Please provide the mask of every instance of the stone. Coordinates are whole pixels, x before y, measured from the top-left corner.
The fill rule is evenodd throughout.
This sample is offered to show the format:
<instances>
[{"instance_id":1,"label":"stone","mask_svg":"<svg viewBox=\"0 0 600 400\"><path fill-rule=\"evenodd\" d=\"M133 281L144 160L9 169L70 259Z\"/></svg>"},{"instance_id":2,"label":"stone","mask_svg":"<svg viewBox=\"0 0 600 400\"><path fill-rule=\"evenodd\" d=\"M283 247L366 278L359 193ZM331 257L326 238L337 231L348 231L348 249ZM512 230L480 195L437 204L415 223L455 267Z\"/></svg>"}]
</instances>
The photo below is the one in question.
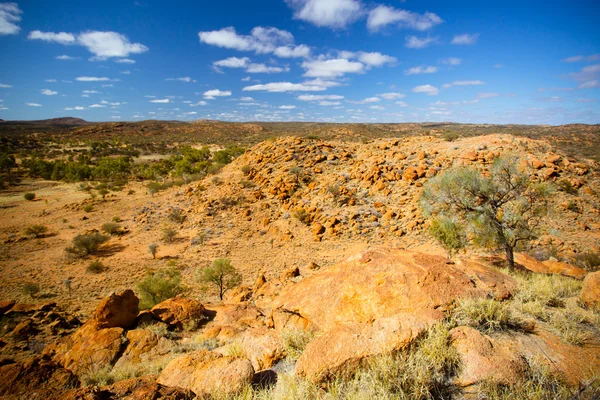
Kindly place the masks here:
<instances>
[{"instance_id":1,"label":"stone","mask_svg":"<svg viewBox=\"0 0 600 400\"><path fill-rule=\"evenodd\" d=\"M201 303L196 300L178 297L163 301L152 308L151 311L155 317L164 322L175 327L180 330L184 328L184 324L198 324L204 317L205 308Z\"/></svg>"},{"instance_id":2,"label":"stone","mask_svg":"<svg viewBox=\"0 0 600 400\"><path fill-rule=\"evenodd\" d=\"M177 387L169 387L156 383L153 376L143 376L145 377L127 379L104 387L89 386L85 388L70 391L62 395L60 399L67 400L92 399L117 399L140 400L153 400L157 399L170 400L192 400L196 396L189 390Z\"/></svg>"},{"instance_id":3,"label":"stone","mask_svg":"<svg viewBox=\"0 0 600 400\"><path fill-rule=\"evenodd\" d=\"M113 293L99 304L91 319L97 324L98 329L114 328L116 327L126 329L131 328L135 323L138 313L139 300L131 290L126 290L118 295Z\"/></svg>"},{"instance_id":4,"label":"stone","mask_svg":"<svg viewBox=\"0 0 600 400\"><path fill-rule=\"evenodd\" d=\"M240 341L242 347L247 358L250 360L255 371L260 371L268 369L285 357L285 350L279 337L274 330L266 327L259 327L257 328L251 328L245 331Z\"/></svg>"},{"instance_id":5,"label":"stone","mask_svg":"<svg viewBox=\"0 0 600 400\"><path fill-rule=\"evenodd\" d=\"M254 375L254 370L250 361L246 359L223 356L215 352L203 350L183 355L172 360L159 375L156 381L159 384L172 387L179 387L193 391L200 398L208 397L215 393L227 396L238 393L251 382Z\"/></svg>"},{"instance_id":6,"label":"stone","mask_svg":"<svg viewBox=\"0 0 600 400\"><path fill-rule=\"evenodd\" d=\"M15 301L13 300L3 300L5 301L0 301L0 316L4 315L7 311L8 311L15 305Z\"/></svg>"},{"instance_id":7,"label":"stone","mask_svg":"<svg viewBox=\"0 0 600 400\"><path fill-rule=\"evenodd\" d=\"M515 262L531 272L549 274L555 274L569 276L578 279L583 279L587 273L587 271L569 264L556 261L548 260L542 262L532 257L525 253L515 253L514 258L515 258Z\"/></svg>"},{"instance_id":8,"label":"stone","mask_svg":"<svg viewBox=\"0 0 600 400\"><path fill-rule=\"evenodd\" d=\"M584 304L589 307L595 307L600 309L600 271L596 271L587 275L584 280L582 290L580 296L581 299Z\"/></svg>"},{"instance_id":9,"label":"stone","mask_svg":"<svg viewBox=\"0 0 600 400\"><path fill-rule=\"evenodd\" d=\"M127 340L127 346L122 355L117 362L116 366L128 364L137 364L142 362L142 356L146 355L155 347L156 347L159 341L159 337L152 331L145 329L136 329L127 332L126 336Z\"/></svg>"}]
</instances>

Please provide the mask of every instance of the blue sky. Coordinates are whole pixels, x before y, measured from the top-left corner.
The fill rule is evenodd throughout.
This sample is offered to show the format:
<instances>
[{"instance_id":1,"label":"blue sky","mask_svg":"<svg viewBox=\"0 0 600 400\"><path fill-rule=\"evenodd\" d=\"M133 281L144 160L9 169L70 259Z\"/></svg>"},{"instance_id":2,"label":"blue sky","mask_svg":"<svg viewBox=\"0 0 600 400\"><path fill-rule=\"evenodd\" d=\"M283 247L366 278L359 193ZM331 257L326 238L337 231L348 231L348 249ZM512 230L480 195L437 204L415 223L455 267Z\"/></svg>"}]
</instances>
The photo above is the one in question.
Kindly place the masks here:
<instances>
[{"instance_id":1,"label":"blue sky","mask_svg":"<svg viewBox=\"0 0 600 400\"><path fill-rule=\"evenodd\" d=\"M131 121L149 119L260 121L391 122L452 121L470 123L518 123L533 124L600 123L600 3L596 1L462 1L274 0L166 1L130 0L92 2L47 0L0 3L0 119L38 119L73 116L92 121Z\"/></svg>"}]
</instances>

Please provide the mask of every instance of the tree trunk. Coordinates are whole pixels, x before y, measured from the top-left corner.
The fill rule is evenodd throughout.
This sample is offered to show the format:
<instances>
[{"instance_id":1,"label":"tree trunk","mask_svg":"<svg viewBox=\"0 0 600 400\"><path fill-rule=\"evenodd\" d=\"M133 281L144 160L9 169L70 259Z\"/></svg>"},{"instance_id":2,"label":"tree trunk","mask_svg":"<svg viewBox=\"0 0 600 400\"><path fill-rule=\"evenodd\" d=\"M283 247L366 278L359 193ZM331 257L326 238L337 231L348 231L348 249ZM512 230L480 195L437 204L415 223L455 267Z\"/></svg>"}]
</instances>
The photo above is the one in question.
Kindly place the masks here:
<instances>
[{"instance_id":1,"label":"tree trunk","mask_svg":"<svg viewBox=\"0 0 600 400\"><path fill-rule=\"evenodd\" d=\"M514 256L513 247L506 245L505 247L506 257L510 271L514 271L515 267L514 260Z\"/></svg>"}]
</instances>

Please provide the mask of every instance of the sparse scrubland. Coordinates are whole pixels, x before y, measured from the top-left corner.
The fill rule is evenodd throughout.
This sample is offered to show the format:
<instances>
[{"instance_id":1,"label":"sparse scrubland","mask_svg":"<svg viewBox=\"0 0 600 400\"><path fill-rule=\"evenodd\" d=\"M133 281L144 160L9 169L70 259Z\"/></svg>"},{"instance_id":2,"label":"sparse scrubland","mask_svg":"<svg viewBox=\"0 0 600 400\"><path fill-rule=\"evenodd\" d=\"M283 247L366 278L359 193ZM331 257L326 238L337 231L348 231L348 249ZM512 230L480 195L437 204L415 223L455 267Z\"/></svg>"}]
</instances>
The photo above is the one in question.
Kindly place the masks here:
<instances>
[{"instance_id":1,"label":"sparse scrubland","mask_svg":"<svg viewBox=\"0 0 600 400\"><path fill-rule=\"evenodd\" d=\"M580 125L556 127L437 124L245 124L198 122L188 124L147 121L138 123L92 124L72 127L0 125L0 280L0 354L1 396L17 399L35 391L49 398L122 398L146 391L156 398L275 399L546 399L595 398L600 395L600 150L600 127Z\"/></svg>"}]
</instances>

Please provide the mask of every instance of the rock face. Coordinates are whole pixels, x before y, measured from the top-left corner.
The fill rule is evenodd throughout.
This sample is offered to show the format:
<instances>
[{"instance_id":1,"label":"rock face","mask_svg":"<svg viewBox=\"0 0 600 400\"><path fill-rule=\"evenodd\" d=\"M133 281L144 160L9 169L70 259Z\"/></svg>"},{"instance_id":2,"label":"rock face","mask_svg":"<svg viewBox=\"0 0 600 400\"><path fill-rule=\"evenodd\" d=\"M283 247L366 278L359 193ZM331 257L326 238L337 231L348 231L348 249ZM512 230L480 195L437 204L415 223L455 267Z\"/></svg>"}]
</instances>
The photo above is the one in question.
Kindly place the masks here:
<instances>
[{"instance_id":1,"label":"rock face","mask_svg":"<svg viewBox=\"0 0 600 400\"><path fill-rule=\"evenodd\" d=\"M600 308L600 271L597 271L586 276L583 282L582 292L580 296L582 301L586 306L591 307L595 307Z\"/></svg>"},{"instance_id":2,"label":"rock face","mask_svg":"<svg viewBox=\"0 0 600 400\"><path fill-rule=\"evenodd\" d=\"M390 317L400 313L419 315L442 317L444 307L461 297L487 297L504 298L510 295L515 286L514 279L493 269L471 261L448 265L446 258L394 249L376 249L363 252L339 264L320 269L317 273L282 291L274 306L273 321L276 329L282 329L293 323L301 328L312 328L323 331L328 331L342 324L355 323L368 323L381 318Z\"/></svg>"},{"instance_id":3,"label":"rock face","mask_svg":"<svg viewBox=\"0 0 600 400\"><path fill-rule=\"evenodd\" d=\"M314 382L320 382L335 376L346 376L357 370L363 359L404 349L423 332L427 329L428 325L434 321L435 317L431 316L428 321L424 316L416 317L410 314L399 314L392 317L381 318L372 323L355 323L342 325L329 331L318 337L309 343L296 365L296 374Z\"/></svg>"},{"instance_id":4,"label":"rock face","mask_svg":"<svg viewBox=\"0 0 600 400\"><path fill-rule=\"evenodd\" d=\"M162 302L153 307L151 311L154 316L160 320L181 330L186 323L197 324L203 319L204 306L199 302L195 300L186 298L172 298Z\"/></svg>"},{"instance_id":5,"label":"rock face","mask_svg":"<svg viewBox=\"0 0 600 400\"><path fill-rule=\"evenodd\" d=\"M254 375L254 370L250 361L245 359L224 356L205 350L186 354L171 361L158 377L157 383L167 386L178 387L191 390L200 398L207 397L217 392L223 395L232 395L242 390L244 386L250 383Z\"/></svg>"},{"instance_id":6,"label":"rock face","mask_svg":"<svg viewBox=\"0 0 600 400\"><path fill-rule=\"evenodd\" d=\"M148 375L147 377L135 378L124 380L111 385L100 388L92 386L81 389L68 392L61 396L61 399L66 400L91 399L115 399L148 400L160 399L169 400L191 400L195 397L191 391L180 388L168 387L156 383L154 377Z\"/></svg>"},{"instance_id":7,"label":"rock face","mask_svg":"<svg viewBox=\"0 0 600 400\"><path fill-rule=\"evenodd\" d=\"M119 295L112 294L101 302L91 319L97 324L98 329L114 328L117 327L125 329L131 328L134 324L139 311L139 300L135 295L132 290L126 290Z\"/></svg>"},{"instance_id":8,"label":"rock face","mask_svg":"<svg viewBox=\"0 0 600 400\"><path fill-rule=\"evenodd\" d=\"M531 272L549 274L557 274L572 277L578 279L583 279L588 272L583 269L561 262L548 260L542 262L524 253L515 253L515 262L519 264Z\"/></svg>"}]
</instances>

